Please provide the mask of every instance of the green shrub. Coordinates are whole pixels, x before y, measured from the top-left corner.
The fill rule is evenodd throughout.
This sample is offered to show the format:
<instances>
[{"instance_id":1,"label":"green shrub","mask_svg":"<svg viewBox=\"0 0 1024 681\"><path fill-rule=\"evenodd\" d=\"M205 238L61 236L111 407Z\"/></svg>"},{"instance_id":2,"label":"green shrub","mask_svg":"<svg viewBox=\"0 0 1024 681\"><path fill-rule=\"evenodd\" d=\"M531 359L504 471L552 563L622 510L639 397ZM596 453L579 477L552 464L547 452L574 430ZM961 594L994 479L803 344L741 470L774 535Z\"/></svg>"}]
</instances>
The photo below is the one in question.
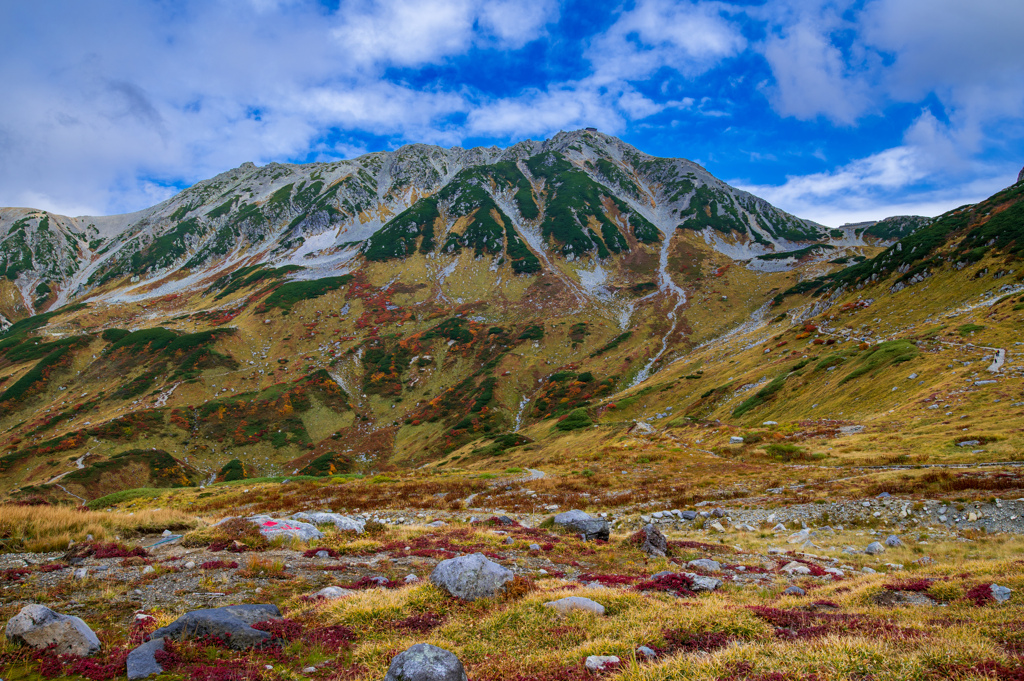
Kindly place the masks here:
<instances>
[{"instance_id":1,"label":"green shrub","mask_svg":"<svg viewBox=\"0 0 1024 681\"><path fill-rule=\"evenodd\" d=\"M572 411L564 418L555 424L556 429L562 431L570 431L584 428L594 425L590 417L585 408L577 408Z\"/></svg>"}]
</instances>

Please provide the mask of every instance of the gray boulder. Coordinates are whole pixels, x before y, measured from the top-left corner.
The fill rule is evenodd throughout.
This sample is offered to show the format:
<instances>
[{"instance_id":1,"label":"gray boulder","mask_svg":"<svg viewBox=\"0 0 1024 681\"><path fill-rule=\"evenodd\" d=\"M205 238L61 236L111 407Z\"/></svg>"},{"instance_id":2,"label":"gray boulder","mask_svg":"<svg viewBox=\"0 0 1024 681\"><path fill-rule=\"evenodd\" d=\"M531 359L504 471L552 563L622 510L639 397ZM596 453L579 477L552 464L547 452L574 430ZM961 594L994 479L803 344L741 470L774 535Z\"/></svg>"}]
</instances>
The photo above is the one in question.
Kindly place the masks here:
<instances>
[{"instance_id":1,"label":"gray boulder","mask_svg":"<svg viewBox=\"0 0 1024 681\"><path fill-rule=\"evenodd\" d=\"M885 547L879 542L873 542L865 549L865 553L869 555L877 555L885 552Z\"/></svg>"},{"instance_id":2,"label":"gray boulder","mask_svg":"<svg viewBox=\"0 0 1024 681\"><path fill-rule=\"evenodd\" d=\"M333 524L338 530L345 531L354 531L358 534L363 533L365 528L365 521L349 517L338 513L322 512L300 512L292 515L292 519L303 521L317 525Z\"/></svg>"},{"instance_id":3,"label":"gray boulder","mask_svg":"<svg viewBox=\"0 0 1024 681\"><path fill-rule=\"evenodd\" d=\"M297 520L283 519L278 519L265 515L255 515L246 519L259 526L260 533L268 539L283 537L297 538L303 541L323 538L323 534L319 531L315 525Z\"/></svg>"},{"instance_id":4,"label":"gray boulder","mask_svg":"<svg viewBox=\"0 0 1024 681\"><path fill-rule=\"evenodd\" d=\"M599 656L593 655L587 657L585 661L585 668L592 672L599 672L618 668L622 662L618 656Z\"/></svg>"},{"instance_id":5,"label":"gray boulder","mask_svg":"<svg viewBox=\"0 0 1024 681\"><path fill-rule=\"evenodd\" d=\"M998 585L994 583L990 585L990 591L997 602L1002 603L1007 601L1011 597L1012 591L1010 588Z\"/></svg>"},{"instance_id":6,"label":"gray boulder","mask_svg":"<svg viewBox=\"0 0 1024 681\"><path fill-rule=\"evenodd\" d=\"M683 520L690 521L694 520L698 515L696 511L688 510L681 513L681 517Z\"/></svg>"},{"instance_id":7,"label":"gray boulder","mask_svg":"<svg viewBox=\"0 0 1024 681\"><path fill-rule=\"evenodd\" d=\"M451 595L466 601L492 597L503 591L505 584L513 580L514 576L511 571L490 560L480 553L477 553L440 561L429 578L434 585L445 590Z\"/></svg>"},{"instance_id":8,"label":"gray boulder","mask_svg":"<svg viewBox=\"0 0 1024 681\"><path fill-rule=\"evenodd\" d=\"M351 590L335 586L328 586L311 595L313 598L317 598L325 600L334 600L346 597L353 593Z\"/></svg>"},{"instance_id":9,"label":"gray boulder","mask_svg":"<svg viewBox=\"0 0 1024 681\"><path fill-rule=\"evenodd\" d=\"M649 556L660 557L666 557L668 550L667 538L652 524L647 524L641 531L643 538L640 548L641 551Z\"/></svg>"},{"instance_id":10,"label":"gray boulder","mask_svg":"<svg viewBox=\"0 0 1024 681\"><path fill-rule=\"evenodd\" d=\"M131 651L127 658L127 676L129 680L143 679L153 675L160 675L164 670L155 657L155 652L164 650L164 638L156 638L142 644Z\"/></svg>"},{"instance_id":11,"label":"gray boulder","mask_svg":"<svg viewBox=\"0 0 1024 681\"><path fill-rule=\"evenodd\" d=\"M783 592L785 595L802 596L806 595L806 591L799 587L794 585L790 585Z\"/></svg>"},{"instance_id":12,"label":"gray boulder","mask_svg":"<svg viewBox=\"0 0 1024 681\"><path fill-rule=\"evenodd\" d=\"M6 637L13 642L24 644L36 649L44 649L54 644L56 653L73 655L81 657L89 656L101 650L101 644L97 636L85 622L78 617L59 614L42 605L32 604L23 607L17 615L10 619L6 627Z\"/></svg>"},{"instance_id":13,"label":"gray boulder","mask_svg":"<svg viewBox=\"0 0 1024 681\"><path fill-rule=\"evenodd\" d=\"M891 548L898 548L903 546L903 543L897 535L891 535L885 539L884 546Z\"/></svg>"},{"instance_id":14,"label":"gray boulder","mask_svg":"<svg viewBox=\"0 0 1024 681\"><path fill-rule=\"evenodd\" d=\"M385 681L469 681L463 666L457 657L449 651L429 644L416 644L394 657L386 675Z\"/></svg>"},{"instance_id":15,"label":"gray boulder","mask_svg":"<svg viewBox=\"0 0 1024 681\"><path fill-rule=\"evenodd\" d=\"M593 517L580 510L571 510L554 516L554 524L570 531L583 535L586 540L591 540L595 539L608 540L610 532L610 525L607 521Z\"/></svg>"},{"instance_id":16,"label":"gray boulder","mask_svg":"<svg viewBox=\"0 0 1024 681\"><path fill-rule=\"evenodd\" d=\"M158 629L151 634L151 639L166 638L181 640L197 637L211 636L224 639L234 649L243 649L253 647L264 643L271 638L271 634L251 628L251 624L258 622L281 617L279 609L273 604L243 604L193 611L185 614L166 627Z\"/></svg>"},{"instance_id":17,"label":"gray boulder","mask_svg":"<svg viewBox=\"0 0 1024 681\"><path fill-rule=\"evenodd\" d=\"M691 580L693 592L697 593L714 591L721 587L723 582L717 578L699 575L695 573L682 572L682 574Z\"/></svg>"},{"instance_id":18,"label":"gray boulder","mask_svg":"<svg viewBox=\"0 0 1024 681\"><path fill-rule=\"evenodd\" d=\"M702 569L711 572L721 571L721 564L713 560L704 558L706 559L698 559L690 561L686 564L688 567L693 568Z\"/></svg>"},{"instance_id":19,"label":"gray boulder","mask_svg":"<svg viewBox=\"0 0 1024 681\"><path fill-rule=\"evenodd\" d=\"M605 610L604 606L591 599L582 597L567 597L560 599L544 603L544 607L551 608L562 614L567 614L574 610L580 610L594 613L598 615L605 615Z\"/></svg>"}]
</instances>

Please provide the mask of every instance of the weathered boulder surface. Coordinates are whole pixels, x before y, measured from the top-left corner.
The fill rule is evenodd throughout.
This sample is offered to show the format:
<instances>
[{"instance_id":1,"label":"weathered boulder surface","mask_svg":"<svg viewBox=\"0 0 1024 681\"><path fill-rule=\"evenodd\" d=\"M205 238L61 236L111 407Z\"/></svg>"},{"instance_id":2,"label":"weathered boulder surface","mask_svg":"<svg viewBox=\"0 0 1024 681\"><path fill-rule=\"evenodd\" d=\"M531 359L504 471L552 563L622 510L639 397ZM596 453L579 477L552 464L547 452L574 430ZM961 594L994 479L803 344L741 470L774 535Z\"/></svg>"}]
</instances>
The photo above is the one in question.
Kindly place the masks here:
<instances>
[{"instance_id":1,"label":"weathered boulder surface","mask_svg":"<svg viewBox=\"0 0 1024 681\"><path fill-rule=\"evenodd\" d=\"M652 524L647 524L640 532L643 536L642 541L639 547L642 552L650 556L659 557L666 557L668 550L668 545L666 537Z\"/></svg>"},{"instance_id":2,"label":"weathered boulder surface","mask_svg":"<svg viewBox=\"0 0 1024 681\"><path fill-rule=\"evenodd\" d=\"M127 678L132 681L163 673L163 667L156 661L155 652L164 650L164 638L156 638L142 644L131 651L127 658Z\"/></svg>"},{"instance_id":3,"label":"weathered boulder surface","mask_svg":"<svg viewBox=\"0 0 1024 681\"><path fill-rule=\"evenodd\" d=\"M584 535L586 540L598 539L607 541L610 533L610 525L607 521L593 517L583 511L574 509L554 516L554 524L565 529Z\"/></svg>"},{"instance_id":4,"label":"weathered boulder surface","mask_svg":"<svg viewBox=\"0 0 1024 681\"><path fill-rule=\"evenodd\" d=\"M151 634L151 639L166 638L181 640L197 637L210 636L222 638L234 649L244 649L259 645L271 638L271 634L251 628L251 624L258 622L281 617L279 609L273 604L243 604L194 611L186 613L166 627L158 629Z\"/></svg>"},{"instance_id":5,"label":"weathered boulder surface","mask_svg":"<svg viewBox=\"0 0 1024 681\"><path fill-rule=\"evenodd\" d=\"M415 644L393 658L384 681L469 681L460 660L450 651L428 644Z\"/></svg>"},{"instance_id":6,"label":"weathered boulder surface","mask_svg":"<svg viewBox=\"0 0 1024 681\"><path fill-rule=\"evenodd\" d=\"M598 615L605 615L605 607L589 598L575 597L568 597L544 603L544 607L548 607L553 609L562 614L567 614L574 610L580 610L588 612L592 612Z\"/></svg>"},{"instance_id":7,"label":"weathered boulder surface","mask_svg":"<svg viewBox=\"0 0 1024 681\"><path fill-rule=\"evenodd\" d=\"M358 534L363 533L365 528L365 521L336 513L320 512L297 512L290 517L295 520L304 521L316 525L333 524L339 531L354 531Z\"/></svg>"},{"instance_id":8,"label":"weathered boulder surface","mask_svg":"<svg viewBox=\"0 0 1024 681\"><path fill-rule=\"evenodd\" d=\"M476 553L441 561L435 568L430 577L431 582L436 586L443 589L453 596L468 601L495 596L504 589L505 584L514 579L514 574L509 570L490 560L480 553Z\"/></svg>"},{"instance_id":9,"label":"weathered boulder surface","mask_svg":"<svg viewBox=\"0 0 1024 681\"><path fill-rule=\"evenodd\" d=\"M246 519L259 526L260 533L269 540L279 537L293 537L305 541L323 538L323 534L319 531L315 525L297 520L277 519L267 515L255 515Z\"/></svg>"},{"instance_id":10,"label":"weathered boulder surface","mask_svg":"<svg viewBox=\"0 0 1024 681\"><path fill-rule=\"evenodd\" d=\"M101 644L97 636L85 622L78 617L60 614L40 604L31 604L23 607L19 613L9 620L6 629L6 637L11 641L27 645L36 649L44 649L53 645L56 653L85 657L100 651Z\"/></svg>"}]
</instances>

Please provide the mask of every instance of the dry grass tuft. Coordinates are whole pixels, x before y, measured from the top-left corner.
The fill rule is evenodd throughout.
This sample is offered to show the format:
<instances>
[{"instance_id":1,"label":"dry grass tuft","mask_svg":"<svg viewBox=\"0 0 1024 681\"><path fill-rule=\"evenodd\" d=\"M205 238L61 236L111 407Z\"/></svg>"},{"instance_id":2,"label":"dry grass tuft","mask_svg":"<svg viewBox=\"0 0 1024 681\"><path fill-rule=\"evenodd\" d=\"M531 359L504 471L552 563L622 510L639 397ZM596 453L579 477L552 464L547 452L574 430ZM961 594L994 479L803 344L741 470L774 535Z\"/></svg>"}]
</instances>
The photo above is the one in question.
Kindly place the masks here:
<instances>
[{"instance_id":1,"label":"dry grass tuft","mask_svg":"<svg viewBox=\"0 0 1024 681\"><path fill-rule=\"evenodd\" d=\"M0 538L4 538L4 550L10 551L46 552L66 549L69 543L86 541L88 535L92 535L95 541L111 540L116 536L124 538L143 534L161 532L166 529L181 530L195 527L199 523L196 519L178 510L152 510L140 511L132 515L121 513L90 511L76 507L60 506L31 506L1 505L0 510Z\"/></svg>"}]
</instances>

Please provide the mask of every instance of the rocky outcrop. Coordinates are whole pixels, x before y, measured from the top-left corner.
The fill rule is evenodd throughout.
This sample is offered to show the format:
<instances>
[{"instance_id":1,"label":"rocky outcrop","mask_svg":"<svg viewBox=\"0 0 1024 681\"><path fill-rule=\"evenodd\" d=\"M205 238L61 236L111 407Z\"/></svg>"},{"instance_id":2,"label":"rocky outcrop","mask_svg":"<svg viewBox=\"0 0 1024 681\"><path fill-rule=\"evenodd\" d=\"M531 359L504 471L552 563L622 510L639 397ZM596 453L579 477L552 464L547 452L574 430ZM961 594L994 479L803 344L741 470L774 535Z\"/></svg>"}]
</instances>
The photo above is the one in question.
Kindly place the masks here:
<instances>
[{"instance_id":1,"label":"rocky outcrop","mask_svg":"<svg viewBox=\"0 0 1024 681\"><path fill-rule=\"evenodd\" d=\"M97 636L85 622L78 617L60 614L42 605L34 604L23 607L19 613L8 622L6 629L6 637L10 640L40 650L53 646L56 653L82 657L89 656L101 650L101 644Z\"/></svg>"}]
</instances>

